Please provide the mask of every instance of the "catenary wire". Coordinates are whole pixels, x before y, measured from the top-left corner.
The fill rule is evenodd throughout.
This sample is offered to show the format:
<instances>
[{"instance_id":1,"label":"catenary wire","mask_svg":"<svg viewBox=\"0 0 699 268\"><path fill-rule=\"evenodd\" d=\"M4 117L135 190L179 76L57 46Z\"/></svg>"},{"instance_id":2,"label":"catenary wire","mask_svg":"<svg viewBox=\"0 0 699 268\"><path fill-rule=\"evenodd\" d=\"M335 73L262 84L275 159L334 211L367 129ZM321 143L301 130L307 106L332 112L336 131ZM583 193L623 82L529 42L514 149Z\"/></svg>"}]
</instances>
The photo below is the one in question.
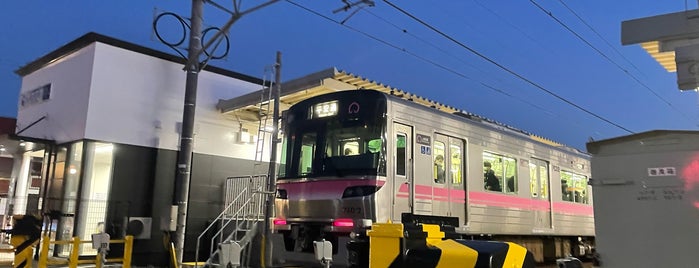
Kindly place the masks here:
<instances>
[{"instance_id":1,"label":"catenary wire","mask_svg":"<svg viewBox=\"0 0 699 268\"><path fill-rule=\"evenodd\" d=\"M338 24L378 42L407 54L425 62L433 65L437 67L464 79L474 81L480 84L480 85L503 95L519 101L540 110L546 114L555 117L559 117L561 116L550 111L543 107L518 97L512 95L501 89L481 81L476 81L470 77L462 73L431 60L394 45L389 42L342 23L304 6L289 0L286 1L310 13L325 19L330 22ZM574 120L568 122L578 128L585 129L582 125ZM387 23L397 28L401 31L407 31L391 22L384 20ZM417 36L410 34L414 37L420 40L423 40ZM435 45L434 44L435 48L441 51L444 51ZM368 11L365 8L364 11Z\"/></svg>"},{"instance_id":2,"label":"catenary wire","mask_svg":"<svg viewBox=\"0 0 699 268\"><path fill-rule=\"evenodd\" d=\"M484 82L475 80L469 76L455 70L437 62L419 55L408 50L397 46L389 42L372 35L350 26L342 23L313 10L290 0L285 1L300 8L310 13L325 19L326 20L335 23L378 42L387 46L405 53L420 60L430 64L440 69L444 70L457 76L478 83L484 87L509 97L515 99L542 111L550 115L556 116L557 115L540 106L521 98L519 98L510 94L506 91ZM401 30L402 32L402 28L398 27Z\"/></svg>"},{"instance_id":3,"label":"catenary wire","mask_svg":"<svg viewBox=\"0 0 699 268\"><path fill-rule=\"evenodd\" d=\"M533 37L525 32L524 30L508 20L490 8L489 8L482 3L478 0L473 0L474 4L475 3L483 9L507 24L518 31L533 43L536 44L543 49L549 52L550 53L555 53L544 45Z\"/></svg>"},{"instance_id":4,"label":"catenary wire","mask_svg":"<svg viewBox=\"0 0 699 268\"><path fill-rule=\"evenodd\" d=\"M607 61L611 63L619 69L637 83L646 89L656 97L681 115L690 122L694 122L687 114L681 111L643 82L635 76L622 66L613 60L579 34L567 25L560 20L549 11L544 8L536 2L534 0L530 0L530 2L555 21L576 37L581 41L591 48Z\"/></svg>"},{"instance_id":5,"label":"catenary wire","mask_svg":"<svg viewBox=\"0 0 699 268\"><path fill-rule=\"evenodd\" d=\"M586 26L599 38L609 47L638 72L643 75L643 72L632 62L617 49L605 38L590 24L575 11L562 0L558 0L561 4L579 20Z\"/></svg>"},{"instance_id":6,"label":"catenary wire","mask_svg":"<svg viewBox=\"0 0 699 268\"><path fill-rule=\"evenodd\" d=\"M362 10L387 24L417 40L431 47L452 58L474 69L482 72L483 74L488 75L487 73L483 71L473 64L463 59L441 47L440 47L434 43L427 40L416 35L404 28L388 20L383 17L376 14L367 9ZM495 78L497 80L502 81L502 80Z\"/></svg>"},{"instance_id":7,"label":"catenary wire","mask_svg":"<svg viewBox=\"0 0 699 268\"><path fill-rule=\"evenodd\" d=\"M634 135L636 133L620 125L577 104L557 94L507 67L488 57L483 54L459 41L426 22L387 0L382 0L390 6L426 27L451 41L479 57L491 63L514 76L537 88L558 99L590 115L627 132Z\"/></svg>"}]
</instances>

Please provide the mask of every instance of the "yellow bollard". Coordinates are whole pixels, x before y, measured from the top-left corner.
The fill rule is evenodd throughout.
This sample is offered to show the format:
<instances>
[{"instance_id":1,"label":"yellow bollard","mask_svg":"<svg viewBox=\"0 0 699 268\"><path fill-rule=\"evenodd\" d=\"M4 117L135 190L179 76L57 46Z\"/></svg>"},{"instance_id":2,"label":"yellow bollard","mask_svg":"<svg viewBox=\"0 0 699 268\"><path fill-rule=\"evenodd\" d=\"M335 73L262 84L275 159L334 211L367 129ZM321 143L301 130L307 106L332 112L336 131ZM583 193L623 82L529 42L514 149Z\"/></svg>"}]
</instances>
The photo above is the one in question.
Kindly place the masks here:
<instances>
[{"instance_id":1,"label":"yellow bollard","mask_svg":"<svg viewBox=\"0 0 699 268\"><path fill-rule=\"evenodd\" d=\"M69 268L77 268L78 264L79 256L79 249L81 242L79 237L73 237L71 244L72 244L71 252L69 258Z\"/></svg>"},{"instance_id":2,"label":"yellow bollard","mask_svg":"<svg viewBox=\"0 0 699 268\"><path fill-rule=\"evenodd\" d=\"M45 235L42 239L40 253L38 263L38 267L48 267L48 253L50 245L50 237Z\"/></svg>"},{"instance_id":3,"label":"yellow bollard","mask_svg":"<svg viewBox=\"0 0 699 268\"><path fill-rule=\"evenodd\" d=\"M389 267L394 260L401 257L401 240L403 237L404 231L403 224L379 223L375 223L370 230L367 230L367 235L370 240L370 251L369 256L370 262L369 267Z\"/></svg>"},{"instance_id":4,"label":"yellow bollard","mask_svg":"<svg viewBox=\"0 0 699 268\"><path fill-rule=\"evenodd\" d=\"M170 242L170 251L171 259L172 263L175 268L179 268L179 265L177 259L174 243L172 242Z\"/></svg>"},{"instance_id":5,"label":"yellow bollard","mask_svg":"<svg viewBox=\"0 0 699 268\"><path fill-rule=\"evenodd\" d=\"M95 260L96 268L102 268L103 265L102 260L102 256L100 252L99 251L96 255Z\"/></svg>"},{"instance_id":6,"label":"yellow bollard","mask_svg":"<svg viewBox=\"0 0 699 268\"><path fill-rule=\"evenodd\" d=\"M122 265L123 268L131 268L131 263L133 248L132 250L134 237L129 235L125 237L124 248L123 264Z\"/></svg>"}]
</instances>

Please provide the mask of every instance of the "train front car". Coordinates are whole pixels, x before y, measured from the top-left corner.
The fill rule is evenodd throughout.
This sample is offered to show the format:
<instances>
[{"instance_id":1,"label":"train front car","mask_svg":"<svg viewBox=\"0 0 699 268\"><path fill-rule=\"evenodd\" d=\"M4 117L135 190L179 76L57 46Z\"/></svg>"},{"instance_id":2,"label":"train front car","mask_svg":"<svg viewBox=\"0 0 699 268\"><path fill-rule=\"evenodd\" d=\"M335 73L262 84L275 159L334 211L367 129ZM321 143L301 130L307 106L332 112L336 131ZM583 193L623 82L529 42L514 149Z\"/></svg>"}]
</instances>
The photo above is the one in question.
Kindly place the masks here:
<instances>
[{"instance_id":1,"label":"train front car","mask_svg":"<svg viewBox=\"0 0 699 268\"><path fill-rule=\"evenodd\" d=\"M340 247L344 248L344 241L353 230L370 226L377 218L377 214L385 214L380 204L390 202L389 187L383 187L386 182L386 96L376 91L355 90L345 91L313 97L291 107L286 114L280 171L277 183L276 212L274 222L274 230L283 236L286 251L301 252L313 252L313 241L324 239L332 242L335 254Z\"/></svg>"}]
</instances>

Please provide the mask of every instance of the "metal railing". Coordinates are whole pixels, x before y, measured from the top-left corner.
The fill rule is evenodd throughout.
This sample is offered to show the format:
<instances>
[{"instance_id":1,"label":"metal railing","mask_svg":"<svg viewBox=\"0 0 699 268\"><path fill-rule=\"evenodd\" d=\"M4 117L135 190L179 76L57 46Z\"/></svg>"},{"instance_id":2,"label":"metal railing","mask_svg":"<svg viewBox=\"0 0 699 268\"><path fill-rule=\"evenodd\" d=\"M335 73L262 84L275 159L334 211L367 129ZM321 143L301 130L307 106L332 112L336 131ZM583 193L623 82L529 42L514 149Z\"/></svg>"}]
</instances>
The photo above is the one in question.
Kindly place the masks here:
<instances>
[{"instance_id":1,"label":"metal railing","mask_svg":"<svg viewBox=\"0 0 699 268\"><path fill-rule=\"evenodd\" d=\"M38 262L38 267L48 267L51 265L59 265L64 266L66 265L70 268L78 267L79 264L95 264L97 268L101 267L106 263L121 263L123 268L130 268L133 249L133 236L127 236L123 239L110 239L109 244L124 244L124 252L122 258L108 258L102 261L102 256L98 254L94 259L80 259L80 247L84 244L91 244L92 240L82 240L78 237L74 237L70 240L65 240L51 241L48 236L42 236L41 247ZM49 258L49 248L51 244L58 245L70 245L71 249L68 258Z\"/></svg>"},{"instance_id":2,"label":"metal railing","mask_svg":"<svg viewBox=\"0 0 699 268\"><path fill-rule=\"evenodd\" d=\"M217 246L220 243L231 241L237 242L241 248L245 248L257 231L256 227L258 222L262 221L264 216L262 212L263 200L264 194L263 189L266 179L266 175L258 175L254 176L249 176L231 177L227 179L225 190L225 199L226 205L222 212L207 226L197 238L195 257L195 267L199 267L199 254L202 241L209 231L213 230L215 226L219 225L217 230L211 235L209 255L204 265L211 265L220 252Z\"/></svg>"}]
</instances>

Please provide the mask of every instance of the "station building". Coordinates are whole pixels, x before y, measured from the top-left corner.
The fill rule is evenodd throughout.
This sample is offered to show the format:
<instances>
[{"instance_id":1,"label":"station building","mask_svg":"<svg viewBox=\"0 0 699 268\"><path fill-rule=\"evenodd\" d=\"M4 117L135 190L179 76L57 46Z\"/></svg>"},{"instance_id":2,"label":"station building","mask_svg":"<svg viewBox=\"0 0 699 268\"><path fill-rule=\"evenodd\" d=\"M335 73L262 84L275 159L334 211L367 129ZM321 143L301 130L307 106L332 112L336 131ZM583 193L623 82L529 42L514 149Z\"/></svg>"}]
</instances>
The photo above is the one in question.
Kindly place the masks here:
<instances>
[{"instance_id":1,"label":"station building","mask_svg":"<svg viewBox=\"0 0 699 268\"><path fill-rule=\"evenodd\" d=\"M101 227L114 238L126 235L128 224L135 220L142 224L134 244L134 265L167 266L168 250L162 243L173 230L171 211L185 89L184 59L162 52L95 33L89 33L17 69L16 73L22 77L15 133L16 142L31 142L35 146L22 152L19 163L38 162L39 171L17 175L17 185L29 189L37 184L36 191L17 190L16 198L37 201L17 204L15 214L39 212L44 215L45 228L55 240L67 240L75 236L88 240ZM225 178L267 172L267 168L256 165L256 142L260 123L262 79L207 65L199 74L197 104L194 131L194 146L185 245L184 261L193 260L196 240L203 230L224 208ZM280 105L282 109L311 96L339 90L371 89L398 94L422 104L451 112L455 109L334 68L330 68L282 83ZM51 253L56 256L67 256L67 249L56 246ZM269 162L269 145L261 161ZM91 249L87 245L80 250L88 255Z\"/></svg>"}]
</instances>

